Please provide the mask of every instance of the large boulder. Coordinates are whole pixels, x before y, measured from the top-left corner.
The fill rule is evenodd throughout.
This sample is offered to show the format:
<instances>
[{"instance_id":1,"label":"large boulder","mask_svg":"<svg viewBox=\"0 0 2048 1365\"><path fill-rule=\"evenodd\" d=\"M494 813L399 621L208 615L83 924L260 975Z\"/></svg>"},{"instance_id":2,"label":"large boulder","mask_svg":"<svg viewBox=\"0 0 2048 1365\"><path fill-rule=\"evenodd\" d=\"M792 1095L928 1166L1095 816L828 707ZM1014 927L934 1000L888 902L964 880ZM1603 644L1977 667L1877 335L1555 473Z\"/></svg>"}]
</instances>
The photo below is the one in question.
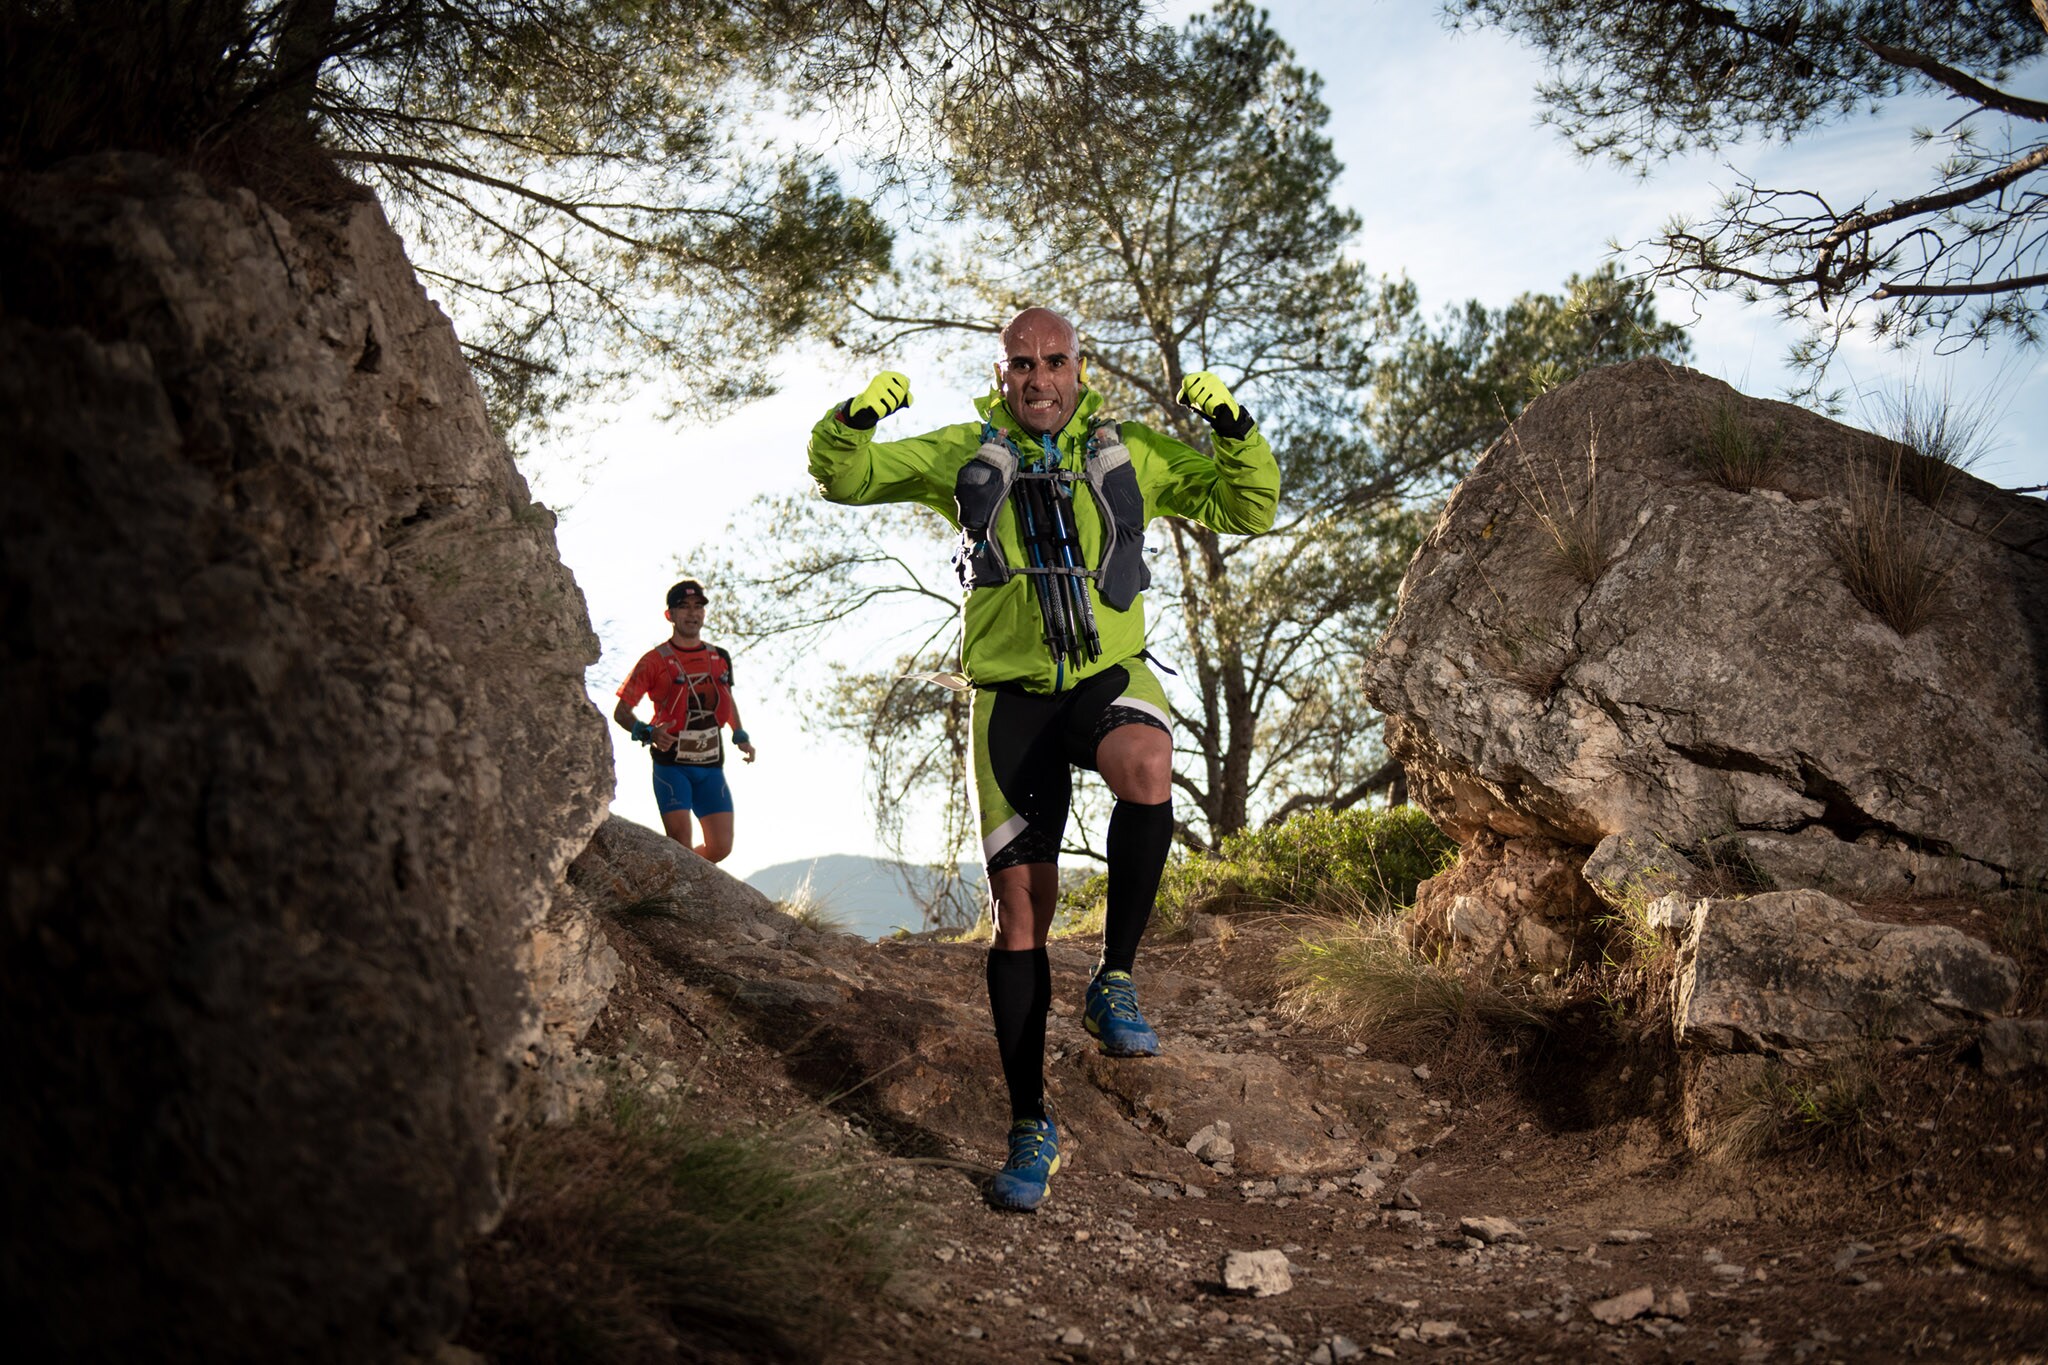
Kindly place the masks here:
<instances>
[{"instance_id":1,"label":"large boulder","mask_svg":"<svg viewBox=\"0 0 2048 1365\"><path fill-rule=\"evenodd\" d=\"M376 204L358 192L284 216L245 191L218 189L148 158L106 156L9 179L0 208L6 287L0 322L0 425L9 485L1 512L6 899L0 1013L15 1061L0 1131L6 1249L0 1261L16 1348L38 1359L374 1360L429 1347L460 1320L462 1244L501 1208L495 1134L549 1030L587 1025L604 958L555 891L610 795L609 741L581 683L598 647L552 530L491 428L448 321L424 295Z\"/></svg>"},{"instance_id":2,"label":"large boulder","mask_svg":"<svg viewBox=\"0 0 2048 1365\"><path fill-rule=\"evenodd\" d=\"M1405 576L1397 614L1365 666L1366 693L1389 717L1388 740L1422 805L1461 843L1485 831L1504 839L1545 839L1589 849L1611 835L1660 836L1678 847L1737 832L1814 833L1852 847L1948 857L1976 868L1933 878L1945 887L2040 873L2048 854L2048 507L1957 473L1934 512L1901 503L1908 525L1930 538L1942 580L1930 620L1903 637L1850 592L1838 554L1842 530L1890 467L1884 442L1790 405L1750 399L1707 377L1652 360L1598 370L1535 401L1457 490ZM1708 476L1701 458L1714 422L1731 423L1777 457L1765 486L1737 492ZM1811 847L1789 850L1844 880L1911 881L1923 868L1910 859L1830 858Z\"/></svg>"}]
</instances>

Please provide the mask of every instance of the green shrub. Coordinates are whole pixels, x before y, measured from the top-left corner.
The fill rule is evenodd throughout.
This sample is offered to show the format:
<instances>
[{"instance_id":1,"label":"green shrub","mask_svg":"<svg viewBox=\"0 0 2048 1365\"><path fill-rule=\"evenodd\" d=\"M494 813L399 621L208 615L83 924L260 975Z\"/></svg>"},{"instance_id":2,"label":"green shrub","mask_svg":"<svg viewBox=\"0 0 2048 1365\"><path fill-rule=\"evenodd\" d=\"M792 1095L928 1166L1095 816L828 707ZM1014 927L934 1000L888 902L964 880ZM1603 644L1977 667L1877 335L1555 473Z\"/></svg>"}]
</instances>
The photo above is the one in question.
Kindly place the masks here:
<instances>
[{"instance_id":1,"label":"green shrub","mask_svg":"<svg viewBox=\"0 0 2048 1365\"><path fill-rule=\"evenodd\" d=\"M1228 836L1206 870L1214 884L1215 892L1282 907L1330 912L1386 913L1412 904L1419 883L1441 870L1456 855L1456 847L1419 807L1319 809L1297 813L1280 824Z\"/></svg>"},{"instance_id":2,"label":"green shrub","mask_svg":"<svg viewBox=\"0 0 2048 1365\"><path fill-rule=\"evenodd\" d=\"M1391 808L1318 809L1297 813L1279 824L1226 836L1217 854L1178 853L1167 864L1156 904L1154 929L1166 933L1180 927L1194 908L1250 908L1352 915L1385 913L1412 904L1419 883L1442 869L1456 855L1456 847L1417 806ZM1099 931L1105 909L1107 877L1100 873L1064 891L1054 920L1058 934L1084 934Z\"/></svg>"},{"instance_id":3,"label":"green shrub","mask_svg":"<svg viewBox=\"0 0 2048 1365\"><path fill-rule=\"evenodd\" d=\"M659 1100L620 1086L603 1112L527 1135L515 1153L511 1173L512 1198L500 1226L470 1251L472 1310L462 1341L498 1362L652 1362L739 1353L756 1360L824 1359L851 1306L882 1287L896 1251L885 1212L844 1169L814 1168L772 1135L712 1134L674 1098Z\"/></svg>"}]
</instances>

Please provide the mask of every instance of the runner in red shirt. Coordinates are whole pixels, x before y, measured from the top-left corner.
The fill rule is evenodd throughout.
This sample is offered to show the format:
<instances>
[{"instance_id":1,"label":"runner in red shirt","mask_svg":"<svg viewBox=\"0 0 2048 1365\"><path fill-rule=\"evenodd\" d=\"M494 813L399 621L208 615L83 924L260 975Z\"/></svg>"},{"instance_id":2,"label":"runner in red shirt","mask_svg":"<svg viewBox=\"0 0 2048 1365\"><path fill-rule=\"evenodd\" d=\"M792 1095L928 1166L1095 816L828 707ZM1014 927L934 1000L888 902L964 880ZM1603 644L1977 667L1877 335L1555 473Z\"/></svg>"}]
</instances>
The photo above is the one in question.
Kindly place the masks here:
<instances>
[{"instance_id":1,"label":"runner in red shirt","mask_svg":"<svg viewBox=\"0 0 2048 1365\"><path fill-rule=\"evenodd\" d=\"M666 616L673 628L670 640L643 655L619 691L613 718L637 741L651 745L654 787L666 834L690 848L692 813L703 827L704 841L693 850L715 864L731 852L733 836L733 799L725 778L722 727L731 725L733 743L751 764L757 755L732 698L732 662L729 652L701 640L708 596L697 580L684 579L668 590ZM653 721L640 721L634 711L642 697L653 700Z\"/></svg>"}]
</instances>

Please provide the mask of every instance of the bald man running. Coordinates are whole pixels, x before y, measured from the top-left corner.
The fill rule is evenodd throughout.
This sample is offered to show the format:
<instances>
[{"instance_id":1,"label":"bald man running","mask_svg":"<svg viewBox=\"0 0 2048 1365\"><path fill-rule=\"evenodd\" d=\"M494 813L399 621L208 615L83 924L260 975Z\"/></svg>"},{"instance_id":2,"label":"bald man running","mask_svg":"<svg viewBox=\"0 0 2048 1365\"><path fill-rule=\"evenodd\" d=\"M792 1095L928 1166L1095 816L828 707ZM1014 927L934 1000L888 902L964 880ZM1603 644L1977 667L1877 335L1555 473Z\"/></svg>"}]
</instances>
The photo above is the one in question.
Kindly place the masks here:
<instances>
[{"instance_id":1,"label":"bald man running","mask_svg":"<svg viewBox=\"0 0 2048 1365\"><path fill-rule=\"evenodd\" d=\"M827 499L852 505L921 502L961 528L956 560L965 594L962 672L975 690L971 778L993 906L994 940L987 959L987 986L1012 1113L1008 1159L989 1187L992 1203L1010 1209L1036 1209L1058 1164L1058 1134L1043 1098L1043 1050L1051 980L1045 945L1057 898L1057 857L1067 819L1073 766L1097 770L1116 799L1106 838L1108 901L1101 960L1087 989L1083 1022L1107 1054L1153 1056L1159 1041L1139 1008L1132 971L1172 840L1171 743L1166 694L1144 660L1144 528L1153 515L1181 516L1225 533L1259 533L1271 527L1280 483L1273 452L1248 413L1212 373L1189 373L1177 394L1214 428L1213 455L1102 411L1102 397L1082 383L1078 334L1068 319L1043 308L1029 308L1002 329L995 391L975 403L981 418L904 440L874 441L876 424L911 402L907 377L887 371L819 421L809 443L809 469Z\"/></svg>"}]
</instances>

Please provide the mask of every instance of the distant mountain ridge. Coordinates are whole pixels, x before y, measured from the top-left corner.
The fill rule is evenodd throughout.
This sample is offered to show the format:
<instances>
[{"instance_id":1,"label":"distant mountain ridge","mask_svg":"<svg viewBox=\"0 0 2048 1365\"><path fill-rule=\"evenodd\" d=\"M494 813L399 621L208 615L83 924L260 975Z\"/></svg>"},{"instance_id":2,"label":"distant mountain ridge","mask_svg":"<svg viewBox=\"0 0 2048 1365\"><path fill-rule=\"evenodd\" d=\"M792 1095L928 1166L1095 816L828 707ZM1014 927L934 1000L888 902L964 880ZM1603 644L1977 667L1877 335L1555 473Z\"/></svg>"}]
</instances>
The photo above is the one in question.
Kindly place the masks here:
<instances>
[{"instance_id":1,"label":"distant mountain ridge","mask_svg":"<svg viewBox=\"0 0 2048 1365\"><path fill-rule=\"evenodd\" d=\"M921 904L941 874L937 869L866 855L831 854L812 859L779 863L756 871L745 879L747 883L776 901L786 900L809 880L810 892L830 917L849 931L871 939L888 936L900 927L914 932L924 928ZM960 863L961 878L978 888L985 878L979 863Z\"/></svg>"}]
</instances>

